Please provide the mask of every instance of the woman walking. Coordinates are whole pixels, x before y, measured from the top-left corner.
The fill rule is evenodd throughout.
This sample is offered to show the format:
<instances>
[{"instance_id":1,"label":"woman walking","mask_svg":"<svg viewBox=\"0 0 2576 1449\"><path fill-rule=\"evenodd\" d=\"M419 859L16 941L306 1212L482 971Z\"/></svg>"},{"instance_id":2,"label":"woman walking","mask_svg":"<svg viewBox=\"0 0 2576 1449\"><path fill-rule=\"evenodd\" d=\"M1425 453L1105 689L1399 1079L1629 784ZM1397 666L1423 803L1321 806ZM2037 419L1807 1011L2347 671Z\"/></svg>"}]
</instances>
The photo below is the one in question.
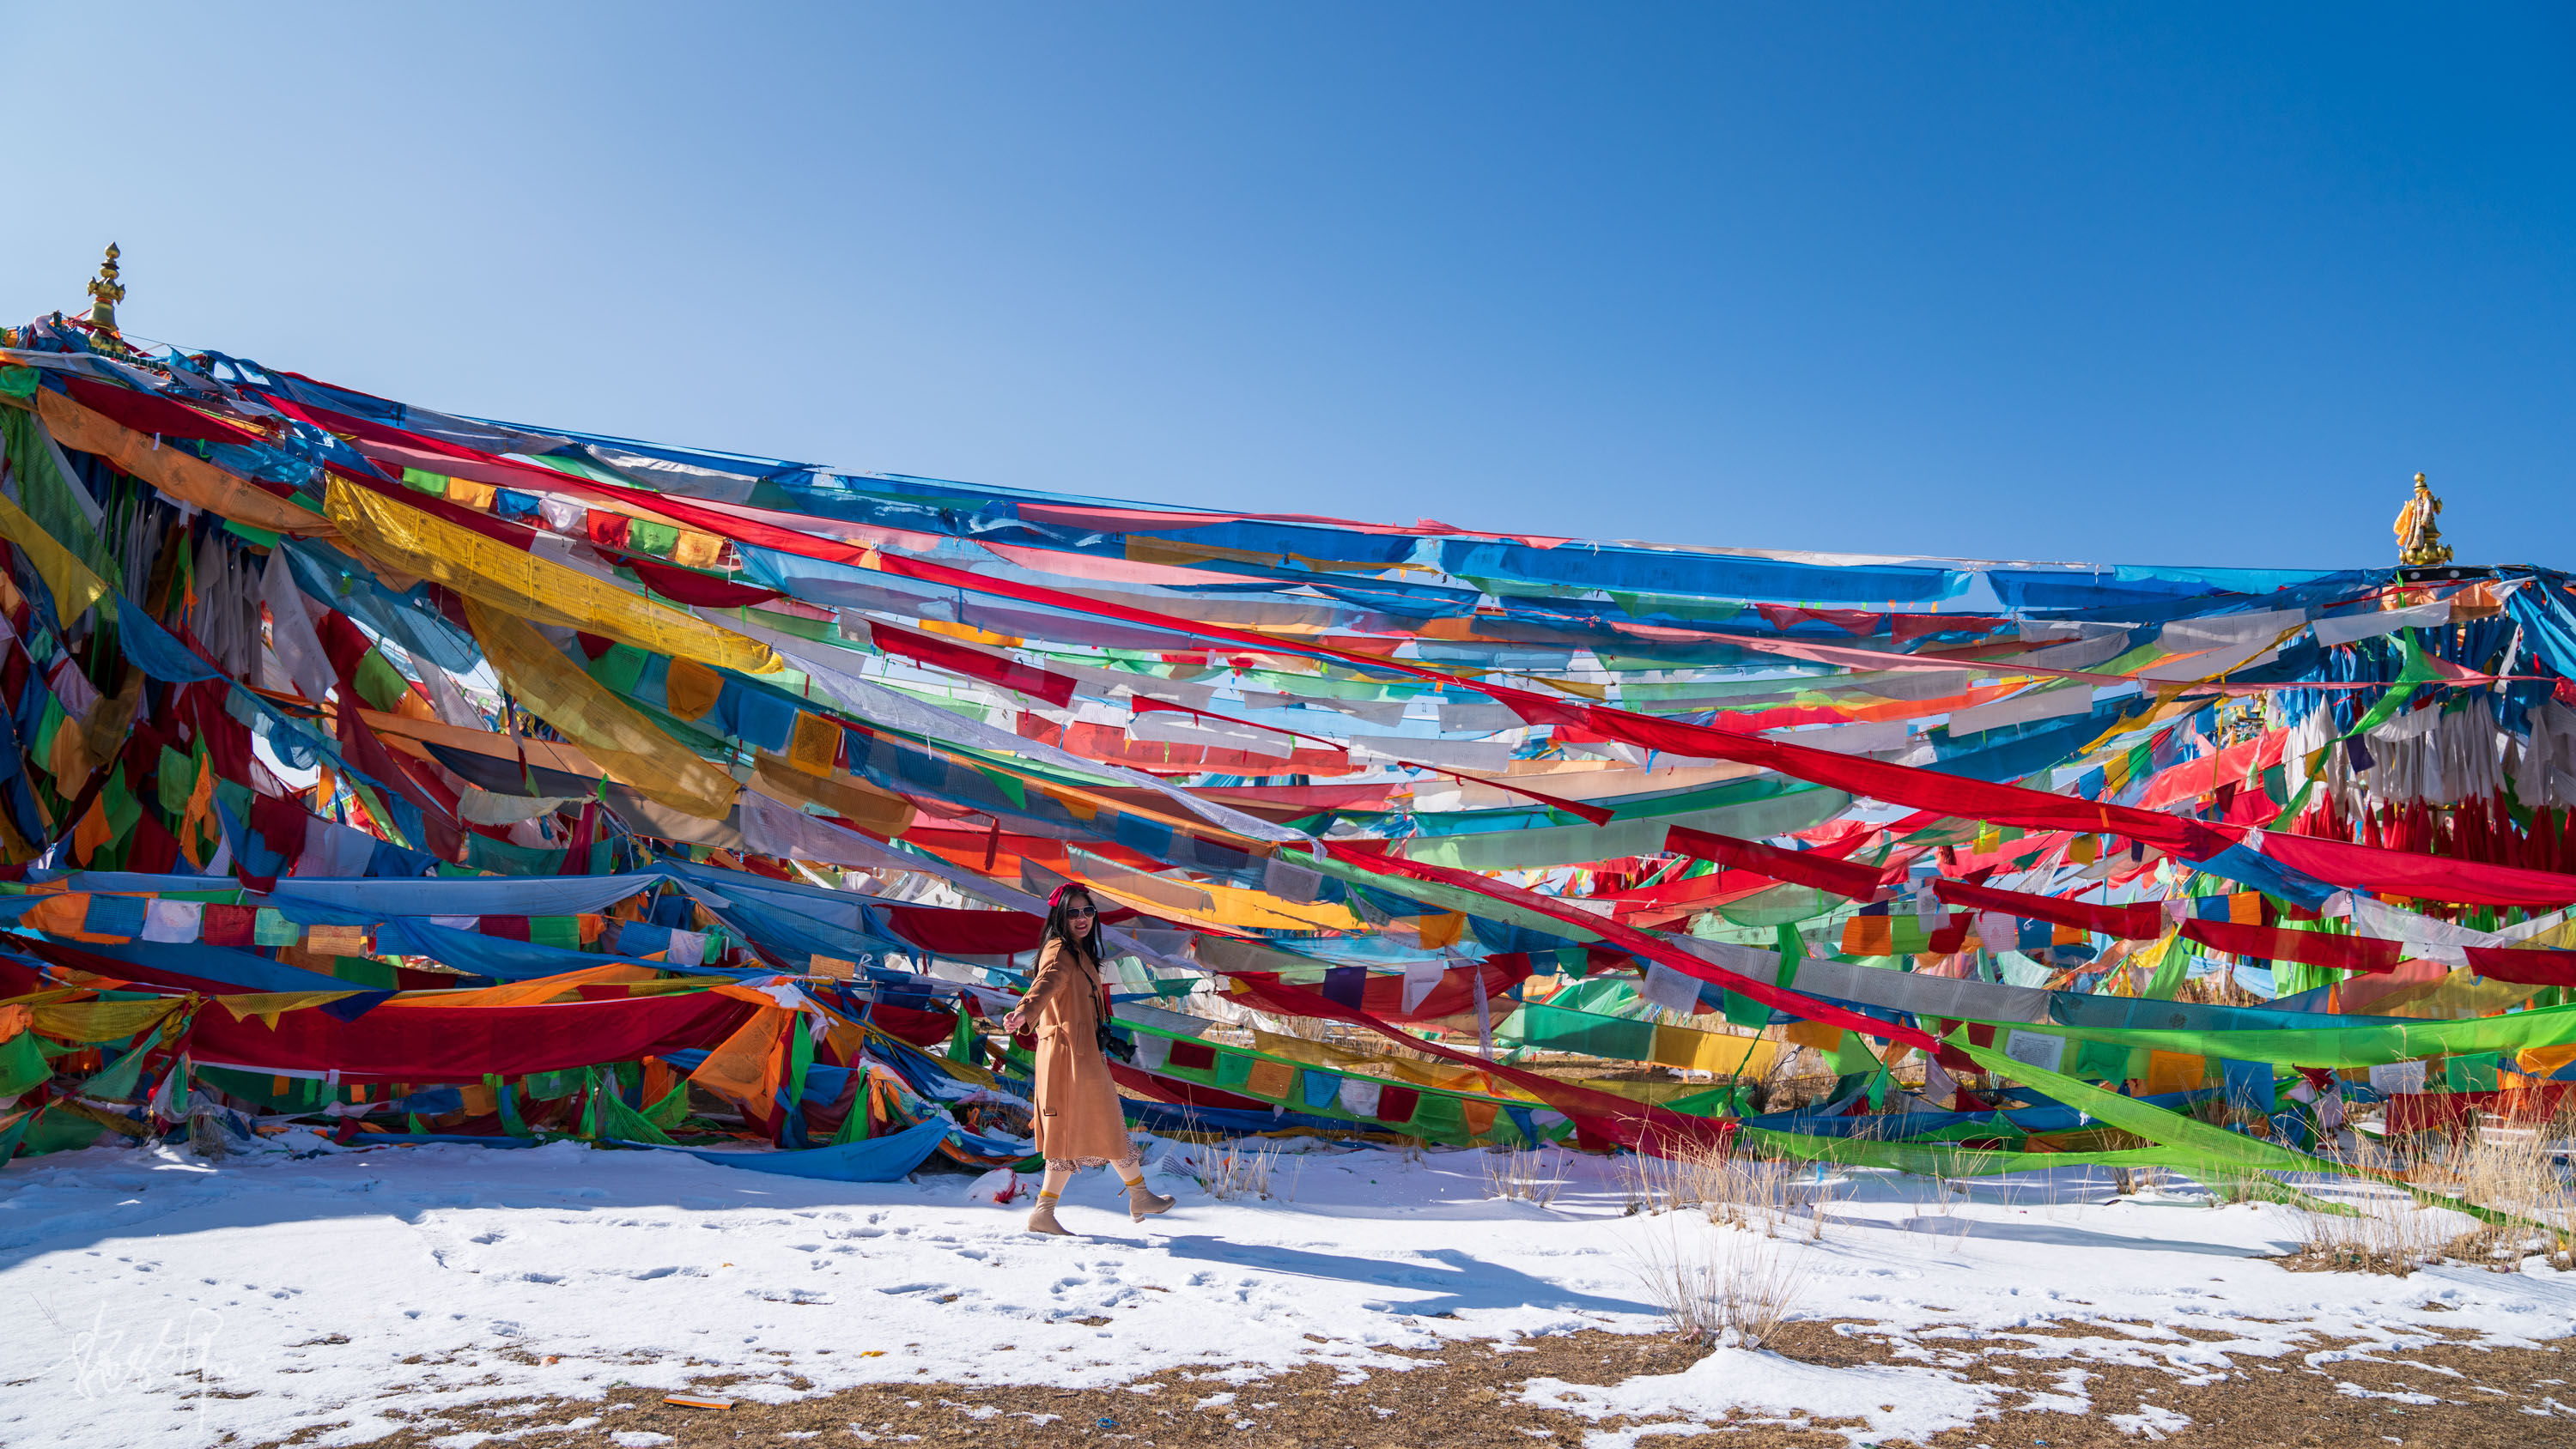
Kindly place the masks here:
<instances>
[{"instance_id":1,"label":"woman walking","mask_svg":"<svg viewBox=\"0 0 2576 1449\"><path fill-rule=\"evenodd\" d=\"M1059 887L1050 901L1037 968L1021 1002L1004 1017L1003 1026L1014 1033L1033 1027L1037 1036L1034 1127L1037 1150L1045 1161L1044 1179L1027 1227L1038 1234L1070 1235L1056 1220L1054 1207L1076 1168L1113 1164L1126 1184L1132 1222L1170 1209L1175 1199L1153 1193L1144 1183L1140 1155L1131 1144L1119 1098L1100 1045L1100 1028L1110 1015L1101 970L1097 911L1089 894L1078 886Z\"/></svg>"}]
</instances>

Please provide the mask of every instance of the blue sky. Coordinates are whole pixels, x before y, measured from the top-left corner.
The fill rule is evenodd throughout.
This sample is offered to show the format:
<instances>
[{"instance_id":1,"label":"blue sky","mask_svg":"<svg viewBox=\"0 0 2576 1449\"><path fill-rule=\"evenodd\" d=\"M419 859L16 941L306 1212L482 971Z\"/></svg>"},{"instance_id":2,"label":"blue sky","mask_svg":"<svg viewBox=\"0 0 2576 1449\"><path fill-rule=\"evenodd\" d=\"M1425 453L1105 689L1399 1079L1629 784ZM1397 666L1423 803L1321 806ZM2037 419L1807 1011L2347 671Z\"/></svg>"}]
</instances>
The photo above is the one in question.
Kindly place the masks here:
<instances>
[{"instance_id":1,"label":"blue sky","mask_svg":"<svg viewBox=\"0 0 2576 1449\"><path fill-rule=\"evenodd\" d=\"M124 246L131 329L455 411L1021 488L1692 544L2174 564L2334 566L2390 562L2389 522L2417 468L2430 472L2464 561L2576 563L2576 12L2563 7L1242 5L116 7L4 3L0 42L18 99L0 239L0 315L74 307L104 241Z\"/></svg>"}]
</instances>

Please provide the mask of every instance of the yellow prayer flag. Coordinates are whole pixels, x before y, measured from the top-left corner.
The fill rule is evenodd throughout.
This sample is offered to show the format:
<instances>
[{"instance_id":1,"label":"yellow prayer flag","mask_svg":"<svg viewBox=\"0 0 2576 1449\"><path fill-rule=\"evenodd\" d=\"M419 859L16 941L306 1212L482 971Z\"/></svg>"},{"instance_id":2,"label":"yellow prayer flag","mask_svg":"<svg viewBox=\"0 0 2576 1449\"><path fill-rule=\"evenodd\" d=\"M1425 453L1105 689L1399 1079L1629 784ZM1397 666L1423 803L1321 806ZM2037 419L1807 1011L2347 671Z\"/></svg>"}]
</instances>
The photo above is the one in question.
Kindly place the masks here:
<instances>
[{"instance_id":1,"label":"yellow prayer flag","mask_svg":"<svg viewBox=\"0 0 2576 1449\"><path fill-rule=\"evenodd\" d=\"M783 666L770 647L575 569L543 559L334 476L329 482L326 507L348 541L378 563L446 585L471 600L521 619L605 635L654 653L688 658L746 673L774 672Z\"/></svg>"},{"instance_id":2,"label":"yellow prayer flag","mask_svg":"<svg viewBox=\"0 0 2576 1449\"><path fill-rule=\"evenodd\" d=\"M2202 1056L2150 1050L2145 1089L2146 1096L2196 1090L2203 1084L2206 1062Z\"/></svg>"},{"instance_id":3,"label":"yellow prayer flag","mask_svg":"<svg viewBox=\"0 0 2576 1449\"><path fill-rule=\"evenodd\" d=\"M1288 1097L1295 1088L1297 1069L1286 1063L1257 1058L1251 1065L1244 1089L1249 1095L1275 1099Z\"/></svg>"},{"instance_id":4,"label":"yellow prayer flag","mask_svg":"<svg viewBox=\"0 0 2576 1449\"><path fill-rule=\"evenodd\" d=\"M722 821L730 812L739 790L732 776L691 751L574 665L523 620L468 595L467 617L493 666L520 702L578 746L604 773L650 799L700 818Z\"/></svg>"},{"instance_id":5,"label":"yellow prayer flag","mask_svg":"<svg viewBox=\"0 0 2576 1449\"><path fill-rule=\"evenodd\" d=\"M721 562L725 543L718 535L682 528L673 550L672 561L682 566L693 569L713 569Z\"/></svg>"},{"instance_id":6,"label":"yellow prayer flag","mask_svg":"<svg viewBox=\"0 0 2576 1449\"><path fill-rule=\"evenodd\" d=\"M82 1044L124 1041L166 1020L184 1004L178 999L146 1001L39 1003L32 1006L32 1027L43 1035Z\"/></svg>"},{"instance_id":7,"label":"yellow prayer flag","mask_svg":"<svg viewBox=\"0 0 2576 1449\"><path fill-rule=\"evenodd\" d=\"M799 711L796 716L788 756L790 763L806 772L819 775L831 773L837 765L842 732L837 723L827 717L808 711Z\"/></svg>"},{"instance_id":8,"label":"yellow prayer flag","mask_svg":"<svg viewBox=\"0 0 2576 1449\"><path fill-rule=\"evenodd\" d=\"M53 596L58 617L67 627L109 591L107 584L12 501L0 495L0 533L22 550Z\"/></svg>"},{"instance_id":9,"label":"yellow prayer flag","mask_svg":"<svg viewBox=\"0 0 2576 1449\"><path fill-rule=\"evenodd\" d=\"M715 708L719 701L724 677L692 659L673 657L666 671L666 707L671 716L686 721L695 721Z\"/></svg>"}]
</instances>

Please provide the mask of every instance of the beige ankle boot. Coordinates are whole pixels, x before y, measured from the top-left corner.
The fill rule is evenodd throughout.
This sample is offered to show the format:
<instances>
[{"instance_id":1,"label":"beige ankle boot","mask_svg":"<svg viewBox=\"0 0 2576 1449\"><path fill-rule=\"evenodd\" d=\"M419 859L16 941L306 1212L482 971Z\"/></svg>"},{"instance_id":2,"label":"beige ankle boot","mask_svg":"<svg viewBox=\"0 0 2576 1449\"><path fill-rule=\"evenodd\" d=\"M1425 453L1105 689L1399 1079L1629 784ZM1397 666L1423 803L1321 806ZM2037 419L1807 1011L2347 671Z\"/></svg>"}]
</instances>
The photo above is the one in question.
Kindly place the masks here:
<instances>
[{"instance_id":1,"label":"beige ankle boot","mask_svg":"<svg viewBox=\"0 0 2576 1449\"><path fill-rule=\"evenodd\" d=\"M1051 1235L1071 1235L1069 1230L1060 1225L1055 1214L1056 1201L1052 1198L1041 1196L1036 1201L1027 1223L1027 1231L1038 1234Z\"/></svg>"},{"instance_id":2,"label":"beige ankle boot","mask_svg":"<svg viewBox=\"0 0 2576 1449\"><path fill-rule=\"evenodd\" d=\"M1176 1200L1172 1197L1159 1195L1153 1192L1140 1177L1137 1181L1127 1184L1131 1221L1141 1221L1144 1217L1162 1213L1174 1206Z\"/></svg>"}]
</instances>

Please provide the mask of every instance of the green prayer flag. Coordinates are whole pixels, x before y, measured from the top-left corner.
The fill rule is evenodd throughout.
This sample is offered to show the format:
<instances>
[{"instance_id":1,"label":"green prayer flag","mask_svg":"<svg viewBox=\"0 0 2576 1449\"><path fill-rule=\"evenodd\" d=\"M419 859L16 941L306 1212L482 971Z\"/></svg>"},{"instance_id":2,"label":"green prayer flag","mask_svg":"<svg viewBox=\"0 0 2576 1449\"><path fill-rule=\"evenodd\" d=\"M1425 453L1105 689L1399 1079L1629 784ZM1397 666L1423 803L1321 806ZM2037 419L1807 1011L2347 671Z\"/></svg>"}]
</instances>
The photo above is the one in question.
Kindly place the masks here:
<instances>
[{"instance_id":1,"label":"green prayer flag","mask_svg":"<svg viewBox=\"0 0 2576 1449\"><path fill-rule=\"evenodd\" d=\"M1868 1038L1847 1030L1837 1043L1834 1055L1834 1070L1839 1075L1852 1075L1880 1070L1882 1062L1870 1049Z\"/></svg>"},{"instance_id":2,"label":"green prayer flag","mask_svg":"<svg viewBox=\"0 0 2576 1449\"><path fill-rule=\"evenodd\" d=\"M121 842L129 838L143 812L142 805L126 782L124 767L121 760L112 771L101 792L100 803L110 828L112 840Z\"/></svg>"},{"instance_id":3,"label":"green prayer flag","mask_svg":"<svg viewBox=\"0 0 2576 1449\"><path fill-rule=\"evenodd\" d=\"M486 1073L483 1080L495 1093L497 1112L506 1133L514 1137L529 1138L534 1135L527 1127L520 1114L516 1099L516 1091L502 1076Z\"/></svg>"},{"instance_id":4,"label":"green prayer flag","mask_svg":"<svg viewBox=\"0 0 2576 1449\"><path fill-rule=\"evenodd\" d=\"M2122 1081L2143 1077L2143 1069L2131 1071L2133 1049L2114 1043L2085 1041L2076 1044L2075 1075L2095 1080Z\"/></svg>"},{"instance_id":5,"label":"green prayer flag","mask_svg":"<svg viewBox=\"0 0 2576 1449\"><path fill-rule=\"evenodd\" d=\"M1017 776L975 765L975 771L998 788L1015 809L1027 810L1027 797L1025 783Z\"/></svg>"},{"instance_id":6,"label":"green prayer flag","mask_svg":"<svg viewBox=\"0 0 2576 1449\"><path fill-rule=\"evenodd\" d=\"M2401 673L2370 710L2337 738L2347 740L2366 733L2394 715L2413 698L2415 685L2440 678L2418 640L2414 628L2396 630L2395 641L2401 653Z\"/></svg>"},{"instance_id":7,"label":"green prayer flag","mask_svg":"<svg viewBox=\"0 0 2576 1449\"><path fill-rule=\"evenodd\" d=\"M40 419L15 409L0 409L0 433L4 433L9 470L18 485L14 496L28 517L111 587L121 587L124 579L119 552L105 541L73 494L80 485L54 465L57 453Z\"/></svg>"},{"instance_id":8,"label":"green prayer flag","mask_svg":"<svg viewBox=\"0 0 2576 1449\"><path fill-rule=\"evenodd\" d=\"M645 1108L641 1115L657 1127L665 1129L676 1128L686 1119L688 1102L688 1082L683 1078L658 1101Z\"/></svg>"},{"instance_id":9,"label":"green prayer flag","mask_svg":"<svg viewBox=\"0 0 2576 1449\"><path fill-rule=\"evenodd\" d=\"M632 646L620 643L613 644L597 659L590 662L587 673L603 687L622 696L636 696L654 657ZM665 687L657 682L654 687L657 693Z\"/></svg>"},{"instance_id":10,"label":"green prayer flag","mask_svg":"<svg viewBox=\"0 0 2576 1449\"><path fill-rule=\"evenodd\" d=\"M529 917L529 939L531 943L576 951L581 948L580 922L577 916L556 915ZM559 860L563 852L558 850L555 854Z\"/></svg>"},{"instance_id":11,"label":"green prayer flag","mask_svg":"<svg viewBox=\"0 0 2576 1449\"><path fill-rule=\"evenodd\" d=\"M2267 1170L2332 1173L2349 1172L2343 1165L2285 1149L2113 1092L2071 1076L2034 1066L1995 1049L1975 1046L1963 1029L1949 1038L1949 1044L1967 1054L1979 1068L2036 1089L2108 1125L2187 1154L2209 1166L2236 1171Z\"/></svg>"},{"instance_id":12,"label":"green prayer flag","mask_svg":"<svg viewBox=\"0 0 2576 1449\"><path fill-rule=\"evenodd\" d=\"M870 1112L871 1089L864 1070L855 1071L857 1083L849 1110L832 1140L832 1145L843 1145L853 1142L868 1140L872 1135Z\"/></svg>"},{"instance_id":13,"label":"green prayer flag","mask_svg":"<svg viewBox=\"0 0 2576 1449\"><path fill-rule=\"evenodd\" d=\"M0 1127L0 1166L8 1166L8 1161L18 1155L18 1145L26 1142L26 1131L31 1122L36 1122L36 1112L22 1112L4 1127Z\"/></svg>"},{"instance_id":14,"label":"green prayer flag","mask_svg":"<svg viewBox=\"0 0 2576 1449\"><path fill-rule=\"evenodd\" d=\"M790 1019L787 1031L790 1047L789 1068L785 1085L785 1109L790 1112L800 1112L806 1082L813 1059L813 1043L811 1033L803 1027L804 1017Z\"/></svg>"},{"instance_id":15,"label":"green prayer flag","mask_svg":"<svg viewBox=\"0 0 2576 1449\"><path fill-rule=\"evenodd\" d=\"M299 944L303 937L303 928L272 907L258 907L254 927L254 943L263 946L291 946Z\"/></svg>"},{"instance_id":16,"label":"green prayer flag","mask_svg":"<svg viewBox=\"0 0 2576 1449\"><path fill-rule=\"evenodd\" d=\"M2187 974L2190 956L2176 932L2170 932L2151 950L2155 953L2152 976L2142 995L2157 1000L2172 1000Z\"/></svg>"},{"instance_id":17,"label":"green prayer flag","mask_svg":"<svg viewBox=\"0 0 2576 1449\"><path fill-rule=\"evenodd\" d=\"M551 1101L569 1097L585 1085L586 1075L584 1068L527 1074L523 1079L524 1093L531 1101Z\"/></svg>"},{"instance_id":18,"label":"green prayer flag","mask_svg":"<svg viewBox=\"0 0 2576 1449\"><path fill-rule=\"evenodd\" d=\"M22 1124L19 1153L33 1157L54 1152L76 1150L96 1145L108 1130L98 1122L48 1105L29 1114Z\"/></svg>"},{"instance_id":19,"label":"green prayer flag","mask_svg":"<svg viewBox=\"0 0 2576 1449\"><path fill-rule=\"evenodd\" d=\"M629 1107L613 1089L599 1089L591 1092L592 1137L664 1145L677 1145L650 1115Z\"/></svg>"},{"instance_id":20,"label":"green prayer flag","mask_svg":"<svg viewBox=\"0 0 2576 1449\"><path fill-rule=\"evenodd\" d=\"M370 648L363 655L355 672L355 685L360 695L373 709L392 714L410 690L410 683L378 650Z\"/></svg>"},{"instance_id":21,"label":"green prayer flag","mask_svg":"<svg viewBox=\"0 0 2576 1449\"><path fill-rule=\"evenodd\" d=\"M140 1073L148 1053L145 1046L139 1045L128 1050L112 1064L82 1083L80 1091L86 1096L106 1101L128 1101L136 1094Z\"/></svg>"},{"instance_id":22,"label":"green prayer flag","mask_svg":"<svg viewBox=\"0 0 2576 1449\"><path fill-rule=\"evenodd\" d=\"M182 815L192 794L197 771L193 757L163 746L160 752L155 778L157 800L165 813L175 818Z\"/></svg>"},{"instance_id":23,"label":"green prayer flag","mask_svg":"<svg viewBox=\"0 0 2576 1449\"><path fill-rule=\"evenodd\" d=\"M2487 1092L2497 1090L2500 1054L2491 1052L2452 1056L2445 1062L2445 1082L2449 1090L2455 1092Z\"/></svg>"},{"instance_id":24,"label":"green prayer flag","mask_svg":"<svg viewBox=\"0 0 2576 1449\"><path fill-rule=\"evenodd\" d=\"M47 1081L51 1075L51 1069L34 1031L22 1031L0 1043L0 1098L12 1097Z\"/></svg>"}]
</instances>

